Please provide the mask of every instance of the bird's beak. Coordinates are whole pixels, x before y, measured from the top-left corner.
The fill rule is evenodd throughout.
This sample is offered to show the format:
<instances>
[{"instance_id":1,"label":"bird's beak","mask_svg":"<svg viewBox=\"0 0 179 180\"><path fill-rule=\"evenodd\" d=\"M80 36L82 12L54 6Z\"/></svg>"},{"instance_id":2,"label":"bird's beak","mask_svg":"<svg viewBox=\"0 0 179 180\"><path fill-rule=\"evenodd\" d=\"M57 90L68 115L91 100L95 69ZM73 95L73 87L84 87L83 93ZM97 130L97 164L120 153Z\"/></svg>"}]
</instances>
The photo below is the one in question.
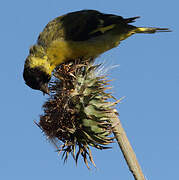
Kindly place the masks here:
<instances>
[{"instance_id":1,"label":"bird's beak","mask_svg":"<svg viewBox=\"0 0 179 180\"><path fill-rule=\"evenodd\" d=\"M50 91L48 87L48 83L44 83L46 84L42 84L40 89L44 94L48 94L49 96L50 92Z\"/></svg>"}]
</instances>

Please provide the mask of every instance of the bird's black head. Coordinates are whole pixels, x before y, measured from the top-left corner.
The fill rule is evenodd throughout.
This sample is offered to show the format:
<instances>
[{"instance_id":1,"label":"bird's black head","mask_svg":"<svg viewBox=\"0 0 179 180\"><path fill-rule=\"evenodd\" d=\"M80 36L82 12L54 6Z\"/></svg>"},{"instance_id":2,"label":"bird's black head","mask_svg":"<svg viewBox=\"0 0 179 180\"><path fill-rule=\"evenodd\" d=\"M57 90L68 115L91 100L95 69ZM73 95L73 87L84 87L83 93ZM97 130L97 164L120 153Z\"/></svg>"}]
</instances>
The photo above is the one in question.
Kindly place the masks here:
<instances>
[{"instance_id":1,"label":"bird's black head","mask_svg":"<svg viewBox=\"0 0 179 180\"><path fill-rule=\"evenodd\" d=\"M33 89L42 91L44 93L49 94L48 82L50 81L51 76L42 70L44 69L40 67L30 68L29 66L25 67L27 66L24 67L23 77L25 81L26 84Z\"/></svg>"}]
</instances>

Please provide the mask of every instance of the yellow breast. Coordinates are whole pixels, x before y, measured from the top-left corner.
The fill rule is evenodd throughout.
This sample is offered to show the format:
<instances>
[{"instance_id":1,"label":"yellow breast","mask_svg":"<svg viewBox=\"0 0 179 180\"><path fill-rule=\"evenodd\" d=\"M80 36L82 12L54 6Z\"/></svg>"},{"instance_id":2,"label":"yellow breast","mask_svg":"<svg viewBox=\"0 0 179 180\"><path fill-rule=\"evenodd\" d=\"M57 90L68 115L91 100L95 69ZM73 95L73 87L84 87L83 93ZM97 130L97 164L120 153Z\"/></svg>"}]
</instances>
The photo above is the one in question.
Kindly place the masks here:
<instances>
[{"instance_id":1,"label":"yellow breast","mask_svg":"<svg viewBox=\"0 0 179 180\"><path fill-rule=\"evenodd\" d=\"M94 38L87 41L71 41L57 40L52 42L50 46L47 50L47 55L51 64L55 66L55 67L60 64L70 59L74 59L80 57L86 57L84 58L92 57L96 57L101 54L110 49L116 47L119 43L120 42L119 38L112 38L105 35L103 39L103 37L98 38Z\"/></svg>"}]
</instances>

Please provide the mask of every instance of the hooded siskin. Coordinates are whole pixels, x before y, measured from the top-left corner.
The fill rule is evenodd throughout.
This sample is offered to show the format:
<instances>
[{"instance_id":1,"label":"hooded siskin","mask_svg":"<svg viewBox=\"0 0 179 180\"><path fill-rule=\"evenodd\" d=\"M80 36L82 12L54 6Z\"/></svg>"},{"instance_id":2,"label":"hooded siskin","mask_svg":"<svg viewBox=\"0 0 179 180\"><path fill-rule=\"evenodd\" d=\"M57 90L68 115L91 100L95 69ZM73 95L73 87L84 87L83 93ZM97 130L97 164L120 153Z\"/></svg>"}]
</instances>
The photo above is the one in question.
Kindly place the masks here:
<instances>
[{"instance_id":1,"label":"hooded siskin","mask_svg":"<svg viewBox=\"0 0 179 180\"><path fill-rule=\"evenodd\" d=\"M137 17L128 18L126 19L120 16L115 15L111 14L105 14L95 10L83 10L81 11L73 12L56 18L48 23L44 29L39 36L36 44L30 48L29 55L25 61L23 77L27 85L34 89L40 90L45 93L49 93L48 87L48 83L51 77L52 72L54 68L61 64L70 60L76 59L81 57L93 59L99 55L119 45L120 41L124 40L130 36L136 33L144 33L167 32L171 31L167 28L154 28L138 27L130 25L130 23L134 22Z\"/></svg>"}]
</instances>

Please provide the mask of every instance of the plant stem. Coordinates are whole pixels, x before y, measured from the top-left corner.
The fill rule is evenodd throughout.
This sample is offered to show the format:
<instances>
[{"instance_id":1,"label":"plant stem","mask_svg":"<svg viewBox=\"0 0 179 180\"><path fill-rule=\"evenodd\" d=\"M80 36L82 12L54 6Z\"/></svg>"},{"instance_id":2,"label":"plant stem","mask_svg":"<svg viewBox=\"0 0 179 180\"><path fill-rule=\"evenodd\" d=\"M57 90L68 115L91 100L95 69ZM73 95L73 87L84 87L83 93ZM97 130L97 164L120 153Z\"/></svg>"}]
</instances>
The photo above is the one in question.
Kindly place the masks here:
<instances>
[{"instance_id":1,"label":"plant stem","mask_svg":"<svg viewBox=\"0 0 179 180\"><path fill-rule=\"evenodd\" d=\"M130 171L131 171L133 175L135 180L145 180L144 174L143 174L140 166L137 160L135 153L132 148L125 132L120 121L120 120L116 114L117 113L113 113L115 114L115 118L114 116L112 124L113 126L113 132L119 145L124 157L126 161Z\"/></svg>"}]
</instances>

